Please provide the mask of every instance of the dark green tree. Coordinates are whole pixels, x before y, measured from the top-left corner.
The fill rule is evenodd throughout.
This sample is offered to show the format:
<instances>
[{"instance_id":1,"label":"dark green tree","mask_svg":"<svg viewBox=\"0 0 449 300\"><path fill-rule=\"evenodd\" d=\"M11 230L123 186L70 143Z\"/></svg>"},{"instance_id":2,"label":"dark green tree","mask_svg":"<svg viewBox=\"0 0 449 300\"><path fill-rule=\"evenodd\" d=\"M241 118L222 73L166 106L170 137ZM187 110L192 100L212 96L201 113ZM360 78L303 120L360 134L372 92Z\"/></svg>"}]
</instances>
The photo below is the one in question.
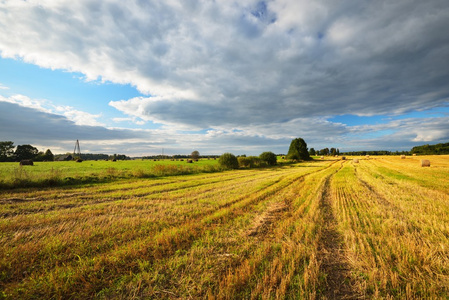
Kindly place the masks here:
<instances>
[{"instance_id":1,"label":"dark green tree","mask_svg":"<svg viewBox=\"0 0 449 300\"><path fill-rule=\"evenodd\" d=\"M35 158L39 152L37 148L33 147L33 146L28 144L26 145L18 145L14 153L14 158L15 156L16 161L26 160L27 159L31 159L31 160Z\"/></svg>"},{"instance_id":2,"label":"dark green tree","mask_svg":"<svg viewBox=\"0 0 449 300\"><path fill-rule=\"evenodd\" d=\"M277 161L277 156L272 152L264 152L260 154L259 157L261 160L262 161L266 163L267 165L272 166L276 165Z\"/></svg>"},{"instance_id":3,"label":"dark green tree","mask_svg":"<svg viewBox=\"0 0 449 300\"><path fill-rule=\"evenodd\" d=\"M12 159L14 152L14 146L12 141L1 141L0 144L0 161L3 162L7 161Z\"/></svg>"},{"instance_id":4,"label":"dark green tree","mask_svg":"<svg viewBox=\"0 0 449 300\"><path fill-rule=\"evenodd\" d=\"M314 156L317 155L317 154L314 148L310 148L309 153L310 156Z\"/></svg>"},{"instance_id":5,"label":"dark green tree","mask_svg":"<svg viewBox=\"0 0 449 300\"><path fill-rule=\"evenodd\" d=\"M231 153L223 153L219 158L219 164L223 167L229 169L237 169L239 166L238 160L236 156Z\"/></svg>"},{"instance_id":6,"label":"dark green tree","mask_svg":"<svg viewBox=\"0 0 449 300\"><path fill-rule=\"evenodd\" d=\"M42 158L46 161L54 161L54 156L50 149L47 149L45 153L44 152L44 157Z\"/></svg>"},{"instance_id":7,"label":"dark green tree","mask_svg":"<svg viewBox=\"0 0 449 300\"><path fill-rule=\"evenodd\" d=\"M296 138L291 142L287 156L288 159L297 160L310 160L310 157L308 151L306 142L301 138Z\"/></svg>"}]
</instances>

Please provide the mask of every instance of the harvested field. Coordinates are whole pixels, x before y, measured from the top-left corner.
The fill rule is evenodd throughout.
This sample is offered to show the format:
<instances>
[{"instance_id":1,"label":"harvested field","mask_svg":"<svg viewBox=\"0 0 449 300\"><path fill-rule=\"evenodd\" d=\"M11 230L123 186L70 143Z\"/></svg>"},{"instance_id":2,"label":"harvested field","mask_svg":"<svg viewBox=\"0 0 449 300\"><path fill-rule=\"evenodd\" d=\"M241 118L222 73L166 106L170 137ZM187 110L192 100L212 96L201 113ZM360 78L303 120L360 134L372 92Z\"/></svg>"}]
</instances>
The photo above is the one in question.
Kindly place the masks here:
<instances>
[{"instance_id":1,"label":"harvested field","mask_svg":"<svg viewBox=\"0 0 449 300\"><path fill-rule=\"evenodd\" d=\"M154 178L131 178L89 185L41 188L5 189L0 192L0 298L15 299L57 298L72 299L101 298L152 299L206 298L229 299L302 299L448 298L449 292L449 156L413 157L406 159L383 157L362 158L355 164L350 160L321 160L280 167ZM420 166L421 159L429 159L433 164L425 169Z\"/></svg>"}]
</instances>

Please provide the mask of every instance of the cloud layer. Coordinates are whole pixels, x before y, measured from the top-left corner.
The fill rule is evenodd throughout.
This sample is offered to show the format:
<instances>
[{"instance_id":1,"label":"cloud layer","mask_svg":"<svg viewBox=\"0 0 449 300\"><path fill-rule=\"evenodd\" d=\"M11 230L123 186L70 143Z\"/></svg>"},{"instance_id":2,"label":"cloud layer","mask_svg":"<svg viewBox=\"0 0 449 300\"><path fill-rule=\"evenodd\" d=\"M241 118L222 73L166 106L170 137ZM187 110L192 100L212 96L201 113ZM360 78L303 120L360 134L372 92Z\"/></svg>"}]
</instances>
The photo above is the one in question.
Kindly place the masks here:
<instances>
[{"instance_id":1,"label":"cloud layer","mask_svg":"<svg viewBox=\"0 0 449 300\"><path fill-rule=\"evenodd\" d=\"M0 2L0 28L9 28L0 32L0 52L2 57L19 58L42 67L80 72L88 79L132 84L146 96L108 103L136 122L149 121L163 125L163 130L209 130L214 133L222 132L224 140L230 135L237 141L239 131L250 144L250 137L260 136L263 142L300 136L343 144L345 139L357 129L325 121L330 116L349 114L364 116L377 115L397 115L419 110L448 106L449 102L449 17L449 4L447 0L416 1L407 0L389 1L308 1L286 0L260 1L158 1L81 0L73 2L42 0ZM449 128L447 124L429 125L435 132L419 124L421 132L412 131L405 142L423 142L440 140L448 137ZM201 143L209 142L208 136L204 134Z\"/></svg>"},{"instance_id":2,"label":"cloud layer","mask_svg":"<svg viewBox=\"0 0 449 300\"><path fill-rule=\"evenodd\" d=\"M449 121L449 114L435 117L392 120L383 124L349 126L318 119L298 119L288 122L244 127L240 130L229 131L212 129L205 133L181 132L172 129L136 130L117 128L108 129L98 126L79 125L65 116L46 111L40 107L27 107L14 101L17 97L0 98L0 140L13 141L15 145L30 144L43 151L49 148L55 153L62 153L73 151L75 140L80 139L83 152L98 153L124 153L131 156L138 156L161 153L170 154L187 154L197 149L202 154L219 154L226 152L241 154L257 155L265 151L272 151L276 153L286 153L292 138L297 136L284 136L278 132L297 132L299 128L305 128L303 136L310 148L321 149L327 147L336 147L347 151L364 149L369 150L390 149L407 150L414 146L424 144L430 141L437 142L447 142L449 135L447 128ZM39 103L38 99L33 101L33 103Z\"/></svg>"}]
</instances>

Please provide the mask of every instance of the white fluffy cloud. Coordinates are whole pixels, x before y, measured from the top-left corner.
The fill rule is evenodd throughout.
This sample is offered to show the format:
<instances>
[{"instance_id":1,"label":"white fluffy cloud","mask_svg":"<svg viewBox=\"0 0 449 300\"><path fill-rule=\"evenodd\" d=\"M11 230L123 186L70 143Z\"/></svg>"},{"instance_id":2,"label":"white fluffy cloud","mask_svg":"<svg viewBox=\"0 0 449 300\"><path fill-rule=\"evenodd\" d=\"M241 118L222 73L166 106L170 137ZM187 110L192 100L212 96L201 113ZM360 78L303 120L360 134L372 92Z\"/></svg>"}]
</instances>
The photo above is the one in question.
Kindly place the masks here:
<instances>
[{"instance_id":1,"label":"white fluffy cloud","mask_svg":"<svg viewBox=\"0 0 449 300\"><path fill-rule=\"evenodd\" d=\"M342 139L349 130L344 126L327 122L326 116L347 114L364 115L396 115L416 110L449 105L449 34L449 3L445 0L417 1L404 0L392 1L299 1L295 0L247 1L150 1L88 0L72 1L30 0L30 1L0 1L0 27L9 29L0 31L0 53L2 57L20 58L27 62L48 68L81 72L90 80L99 79L119 83L129 83L148 96L110 102L111 106L124 113L134 122L152 121L172 130L214 130L237 136L236 131L248 136L274 137L307 136L324 141ZM429 134L426 129L416 132L415 141L437 140L447 135L447 125ZM102 125L94 122L98 115L80 115L71 110L63 115L79 124Z\"/></svg>"}]
</instances>

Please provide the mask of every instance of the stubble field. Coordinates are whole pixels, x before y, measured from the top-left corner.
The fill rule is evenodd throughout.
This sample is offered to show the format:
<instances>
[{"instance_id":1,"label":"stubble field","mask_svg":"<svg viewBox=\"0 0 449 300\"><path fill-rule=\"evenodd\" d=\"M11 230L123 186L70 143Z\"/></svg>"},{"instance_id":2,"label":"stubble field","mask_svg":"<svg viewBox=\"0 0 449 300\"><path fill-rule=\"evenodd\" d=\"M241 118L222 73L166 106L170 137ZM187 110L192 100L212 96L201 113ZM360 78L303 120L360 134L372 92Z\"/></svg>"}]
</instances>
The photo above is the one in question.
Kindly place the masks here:
<instances>
[{"instance_id":1,"label":"stubble field","mask_svg":"<svg viewBox=\"0 0 449 300\"><path fill-rule=\"evenodd\" d=\"M119 299L164 298L268 299L409 298L449 298L449 156L429 156L431 168L421 168L420 157L392 157L361 157L358 164L352 160L326 159L273 168L229 171L157 178L129 178L96 184L47 188L5 189L0 191L0 298L17 299L56 299L115 298Z\"/></svg>"}]
</instances>

